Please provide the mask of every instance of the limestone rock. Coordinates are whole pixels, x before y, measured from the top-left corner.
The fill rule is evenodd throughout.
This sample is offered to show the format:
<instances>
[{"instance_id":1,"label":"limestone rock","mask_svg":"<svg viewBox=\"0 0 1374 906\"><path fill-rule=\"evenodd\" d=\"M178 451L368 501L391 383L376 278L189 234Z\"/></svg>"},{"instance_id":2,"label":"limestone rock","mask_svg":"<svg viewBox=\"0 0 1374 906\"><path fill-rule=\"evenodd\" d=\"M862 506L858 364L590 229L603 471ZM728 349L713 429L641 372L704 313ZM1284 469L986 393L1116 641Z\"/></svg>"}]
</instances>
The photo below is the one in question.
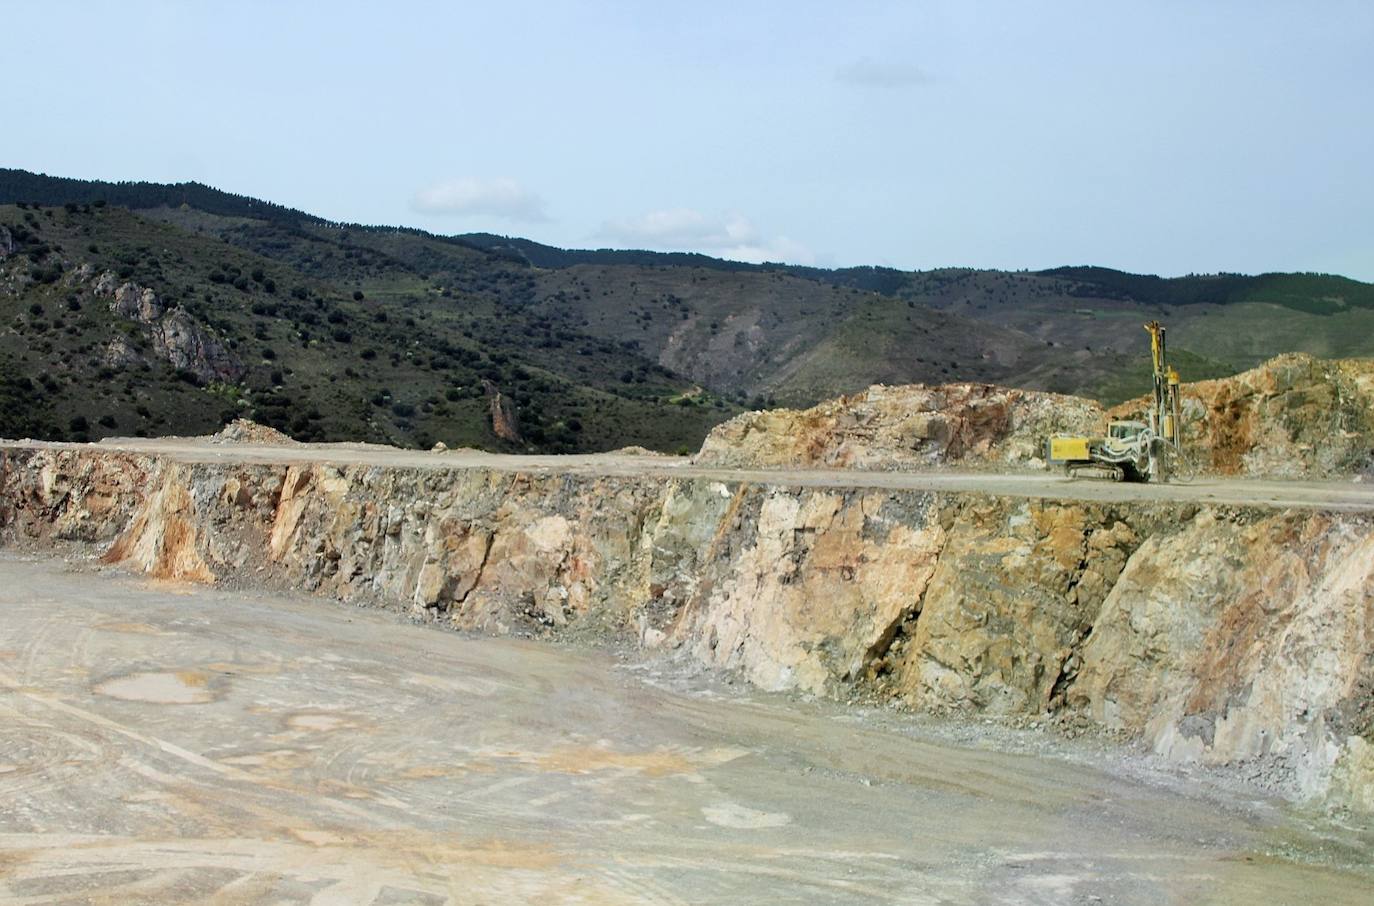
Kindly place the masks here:
<instances>
[{"instance_id":1,"label":"limestone rock","mask_svg":"<svg viewBox=\"0 0 1374 906\"><path fill-rule=\"evenodd\" d=\"M263 578L346 602L379 603L456 628L549 637L592 632L677 650L715 669L734 671L761 687L849 698L859 693L922 710L1085 721L1142 739L1167 758L1246 765L1293 797L1374 809L1374 520L1366 515L1212 505L1028 500L973 494L799 487L658 476L556 475L464 468L299 464L183 463L105 449L0 448L0 537L12 543L83 542L113 561L157 576L190 581Z\"/></svg>"},{"instance_id":2,"label":"limestone rock","mask_svg":"<svg viewBox=\"0 0 1374 906\"><path fill-rule=\"evenodd\" d=\"M1144 396L1106 412L1092 400L974 383L937 386L874 386L859 394L828 401L806 410L776 410L746 413L713 428L695 459L698 463L737 466L844 468L907 470L934 466L1043 468L1045 440L1057 433L1101 435L1109 419L1142 418L1148 401ZM1374 359L1323 361L1304 354L1288 354L1232 378L1185 384L1181 389L1185 468L1205 474L1293 478L1374 475Z\"/></svg>"},{"instance_id":3,"label":"limestone rock","mask_svg":"<svg viewBox=\"0 0 1374 906\"><path fill-rule=\"evenodd\" d=\"M145 363L146 359L128 339L122 336L116 336L110 340L105 349L102 359L105 364L118 368L127 368L139 366Z\"/></svg>"},{"instance_id":4,"label":"limestone rock","mask_svg":"<svg viewBox=\"0 0 1374 906\"><path fill-rule=\"evenodd\" d=\"M165 310L165 306L153 290L133 283L124 283L114 290L111 311L126 318L145 324L149 324L161 317Z\"/></svg>"},{"instance_id":5,"label":"limestone rock","mask_svg":"<svg viewBox=\"0 0 1374 906\"><path fill-rule=\"evenodd\" d=\"M1234 377L1187 384L1182 389L1184 447L1193 453L1201 470L1215 474L1299 478L1314 478L1356 474L1374 467L1374 359L1321 360L1303 353L1285 354ZM1149 402L1144 397L1112 409L1112 417L1136 417Z\"/></svg>"},{"instance_id":6,"label":"limestone rock","mask_svg":"<svg viewBox=\"0 0 1374 906\"><path fill-rule=\"evenodd\" d=\"M234 382L243 375L245 369L240 361L214 336L183 310L178 309L150 324L150 338L157 353L176 368L191 372L203 381L217 381Z\"/></svg>"},{"instance_id":7,"label":"limestone rock","mask_svg":"<svg viewBox=\"0 0 1374 906\"><path fill-rule=\"evenodd\" d=\"M99 275L92 284L92 293L99 297L113 297L118 286L116 275L112 271L106 270Z\"/></svg>"},{"instance_id":8,"label":"limestone rock","mask_svg":"<svg viewBox=\"0 0 1374 906\"><path fill-rule=\"evenodd\" d=\"M152 348L153 353L178 369L190 372L204 382L220 381L233 383L242 377L246 370L237 357L212 333L181 308L169 310L164 302L152 289L130 282L116 285L115 274L105 270L93 281L92 292L97 296L110 298L110 311L140 325ZM113 354L113 343L106 356Z\"/></svg>"},{"instance_id":9,"label":"limestone rock","mask_svg":"<svg viewBox=\"0 0 1374 906\"><path fill-rule=\"evenodd\" d=\"M695 460L703 464L878 469L910 469L944 464L977 465L1025 465L1043 456L1045 438L1056 432L1099 432L1103 418L1102 409L1091 401L1063 395L966 383L937 386L914 385L895 387L876 385L861 393L828 401L806 410L783 409L745 413L713 429Z\"/></svg>"}]
</instances>

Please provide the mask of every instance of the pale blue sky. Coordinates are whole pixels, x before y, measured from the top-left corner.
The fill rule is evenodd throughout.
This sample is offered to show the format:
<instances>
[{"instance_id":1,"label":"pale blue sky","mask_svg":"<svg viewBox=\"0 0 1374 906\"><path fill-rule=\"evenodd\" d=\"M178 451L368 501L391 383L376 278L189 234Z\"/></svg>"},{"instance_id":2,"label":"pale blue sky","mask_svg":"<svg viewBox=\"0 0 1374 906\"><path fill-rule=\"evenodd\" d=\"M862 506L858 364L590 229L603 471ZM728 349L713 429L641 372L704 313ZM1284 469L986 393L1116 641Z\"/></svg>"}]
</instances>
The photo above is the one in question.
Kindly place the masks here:
<instances>
[{"instance_id":1,"label":"pale blue sky","mask_svg":"<svg viewBox=\"0 0 1374 906\"><path fill-rule=\"evenodd\" d=\"M493 231L566 246L635 246L831 265L1040 267L1089 263L1147 272L1325 270L1374 281L1374 2L1295 2L758 2L210 3L80 2L2 2L6 125L0 135L0 164L78 177L203 182L343 220L418 226L441 232Z\"/></svg>"}]
</instances>

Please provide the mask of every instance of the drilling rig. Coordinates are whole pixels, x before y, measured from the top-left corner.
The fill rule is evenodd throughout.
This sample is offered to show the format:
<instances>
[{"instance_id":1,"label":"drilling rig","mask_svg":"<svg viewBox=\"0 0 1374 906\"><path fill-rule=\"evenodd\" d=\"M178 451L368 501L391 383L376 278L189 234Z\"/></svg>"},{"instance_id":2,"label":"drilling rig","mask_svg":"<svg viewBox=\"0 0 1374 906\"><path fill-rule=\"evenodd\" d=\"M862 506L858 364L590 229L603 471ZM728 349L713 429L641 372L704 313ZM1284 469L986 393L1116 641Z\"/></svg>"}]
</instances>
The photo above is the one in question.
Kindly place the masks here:
<instances>
[{"instance_id":1,"label":"drilling rig","mask_svg":"<svg viewBox=\"0 0 1374 906\"><path fill-rule=\"evenodd\" d=\"M1150 335L1153 370L1153 391L1147 421L1110 421L1105 437L1089 437L1058 435L1048 440L1047 460L1052 464L1062 465L1069 476L1074 477L1085 472L1105 475L1117 481L1125 480L1167 482L1178 463L1181 440L1181 419L1178 372L1167 364L1165 328L1155 320L1144 325Z\"/></svg>"}]
</instances>

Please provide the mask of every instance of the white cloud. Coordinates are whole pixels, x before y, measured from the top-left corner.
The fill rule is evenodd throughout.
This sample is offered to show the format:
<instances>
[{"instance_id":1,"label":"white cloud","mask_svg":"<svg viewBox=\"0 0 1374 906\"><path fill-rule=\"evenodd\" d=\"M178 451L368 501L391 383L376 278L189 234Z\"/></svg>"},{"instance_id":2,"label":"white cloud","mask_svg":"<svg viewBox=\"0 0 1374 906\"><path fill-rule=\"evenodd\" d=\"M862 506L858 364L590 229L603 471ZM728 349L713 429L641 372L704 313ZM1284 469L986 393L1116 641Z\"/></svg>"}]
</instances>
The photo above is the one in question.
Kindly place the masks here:
<instances>
[{"instance_id":1,"label":"white cloud","mask_svg":"<svg viewBox=\"0 0 1374 906\"><path fill-rule=\"evenodd\" d=\"M719 257L756 263L777 262L804 264L814 263L814 254L802 244L783 236L765 238L746 217L737 213L711 216L693 209L680 208L654 211L635 218L605 222L596 238L622 246L663 251L696 251Z\"/></svg>"},{"instance_id":2,"label":"white cloud","mask_svg":"<svg viewBox=\"0 0 1374 906\"><path fill-rule=\"evenodd\" d=\"M548 220L543 199L512 178L500 177L486 179L466 177L436 183L417 192L410 203L415 211L428 214L495 217L524 222L543 222Z\"/></svg>"},{"instance_id":3,"label":"white cloud","mask_svg":"<svg viewBox=\"0 0 1374 906\"><path fill-rule=\"evenodd\" d=\"M836 72L835 77L837 81L854 86L901 87L927 83L931 81L930 75L920 68L910 63L874 60L868 57L864 57L856 61L840 67Z\"/></svg>"}]
</instances>

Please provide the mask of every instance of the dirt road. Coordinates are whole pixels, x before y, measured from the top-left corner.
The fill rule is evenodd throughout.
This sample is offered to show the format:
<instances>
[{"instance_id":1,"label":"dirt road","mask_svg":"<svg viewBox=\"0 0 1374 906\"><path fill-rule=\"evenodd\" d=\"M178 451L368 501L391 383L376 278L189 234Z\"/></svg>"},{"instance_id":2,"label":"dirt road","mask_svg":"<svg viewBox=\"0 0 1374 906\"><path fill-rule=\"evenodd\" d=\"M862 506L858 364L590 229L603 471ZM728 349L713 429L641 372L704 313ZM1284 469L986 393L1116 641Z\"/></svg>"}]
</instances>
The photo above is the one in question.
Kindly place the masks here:
<instances>
[{"instance_id":1,"label":"dirt road","mask_svg":"<svg viewBox=\"0 0 1374 906\"><path fill-rule=\"evenodd\" d=\"M763 696L725 694L682 682L666 683L607 658L536 644L423 631L373 611L345 610L326 602L153 584L118 573L93 573L0 553L0 903L141 903L486 904L509 903L1368 903L1374 829L1356 830L1185 780L1150 784L1095 762L959 747L920 733L918 724Z\"/></svg>"},{"instance_id":2,"label":"dirt road","mask_svg":"<svg viewBox=\"0 0 1374 906\"><path fill-rule=\"evenodd\" d=\"M887 472L836 470L737 469L695 465L683 457L607 454L567 456L500 455L468 450L435 453L361 444L317 444L279 445L217 444L203 438L167 438L159 439L120 439L91 446L22 441L0 441L0 448L78 448L123 451L163 456L183 462L301 463L309 462L431 469L485 468L494 470L545 473L701 478L794 486L882 488L994 494L1007 496L1075 500L1191 502L1340 511L1374 511L1374 483L1273 481L1238 479L1200 479L1187 483L1161 484L1116 483L1094 478L1069 479L1056 472L1003 474L937 470L918 472Z\"/></svg>"}]
</instances>

